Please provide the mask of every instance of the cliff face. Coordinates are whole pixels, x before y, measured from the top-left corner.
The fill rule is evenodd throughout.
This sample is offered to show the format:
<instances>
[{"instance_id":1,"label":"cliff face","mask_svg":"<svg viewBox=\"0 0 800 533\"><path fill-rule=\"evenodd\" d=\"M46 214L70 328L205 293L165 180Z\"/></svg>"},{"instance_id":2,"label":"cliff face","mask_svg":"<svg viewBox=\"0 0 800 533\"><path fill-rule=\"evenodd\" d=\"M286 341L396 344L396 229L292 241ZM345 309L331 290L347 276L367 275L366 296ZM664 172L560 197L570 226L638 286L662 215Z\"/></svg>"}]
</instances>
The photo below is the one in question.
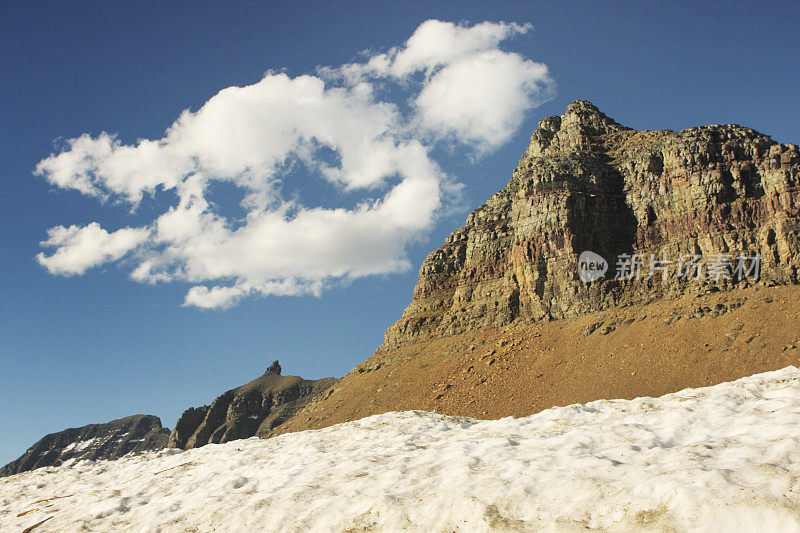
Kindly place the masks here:
<instances>
[{"instance_id":1,"label":"cliff face","mask_svg":"<svg viewBox=\"0 0 800 533\"><path fill-rule=\"evenodd\" d=\"M400 320L387 329L385 343L370 357L271 434L318 428L389 411L422 409L451 415L491 418L528 415L550 407L607 398L658 396L686 388L709 385L800 363L800 279L800 158L796 145L780 144L751 129L733 125L696 127L683 131L637 131L620 125L586 101L576 101L561 115L543 119L506 187L469 215L466 226L457 230L423 262L412 300ZM605 275L588 279L578 273L583 251L595 252L594 264L608 263ZM737 258L761 256L760 274L736 272ZM634 268L640 259L641 273L616 279L618 259Z\"/></svg>"},{"instance_id":2,"label":"cliff face","mask_svg":"<svg viewBox=\"0 0 800 533\"><path fill-rule=\"evenodd\" d=\"M682 258L700 254L704 263L717 254L729 254L731 275L737 256L761 256L761 280L772 283L797 283L800 264L800 225L798 221L800 164L797 145L780 144L751 129L734 125L706 126L680 131L636 131L616 123L587 101L570 103L564 115L542 119L507 186L470 214L464 227L453 232L423 263L412 301L399 320L386 331L386 348L487 326L504 326L518 319L533 321L571 317L625 303L647 302L659 297L684 293L689 285L734 285L738 281L724 276L709 280L703 270L699 279L681 279L676 275ZM578 256L589 249L606 259L610 269L604 278L588 284L578 278ZM638 279L613 279L620 254L641 255L643 275ZM658 260L672 260L674 264L658 263L665 268L648 280L651 254Z\"/></svg>"},{"instance_id":3,"label":"cliff face","mask_svg":"<svg viewBox=\"0 0 800 533\"><path fill-rule=\"evenodd\" d=\"M150 415L134 415L102 424L93 424L78 428L71 428L60 432L47 435L31 447L19 458L0 469L0 477L46 466L57 466L71 459L87 460L116 459L130 453L138 453L163 449L166 445L170 433L168 429L162 427L160 418Z\"/></svg>"},{"instance_id":4,"label":"cliff face","mask_svg":"<svg viewBox=\"0 0 800 533\"><path fill-rule=\"evenodd\" d=\"M210 443L221 443L254 436L264 436L289 418L310 401L313 397L336 383L336 378L325 378L318 380L305 380L296 376L280 376L280 366L276 361L262 376L245 385L228 391L217 398L208 406L189 409L183 413L169 437L168 446L185 449L195 448Z\"/></svg>"}]
</instances>

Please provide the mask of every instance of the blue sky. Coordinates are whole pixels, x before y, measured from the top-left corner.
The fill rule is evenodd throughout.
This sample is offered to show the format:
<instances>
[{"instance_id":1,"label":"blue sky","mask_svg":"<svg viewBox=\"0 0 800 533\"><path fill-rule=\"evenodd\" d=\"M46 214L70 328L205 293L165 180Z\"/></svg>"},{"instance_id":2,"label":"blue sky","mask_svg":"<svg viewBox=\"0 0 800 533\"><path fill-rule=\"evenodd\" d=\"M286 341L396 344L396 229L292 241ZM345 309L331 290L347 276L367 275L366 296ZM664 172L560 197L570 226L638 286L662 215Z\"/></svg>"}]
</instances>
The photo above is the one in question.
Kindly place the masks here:
<instances>
[{"instance_id":1,"label":"blue sky","mask_svg":"<svg viewBox=\"0 0 800 533\"><path fill-rule=\"evenodd\" d=\"M640 129L680 129L703 124L732 122L755 128L784 143L800 141L800 46L797 34L800 12L795 3L620 3L346 3L140 4L116 2L58 3L5 2L0 7L1 168L0 289L0 465L14 458L46 433L136 413L155 413L170 427L185 408L207 403L220 393L258 376L276 358L287 373L312 378L343 374L370 355L381 342L384 331L408 303L421 260L477 206L506 183L540 117L562 113L569 101L586 98L623 124ZM97 223L108 230L149 225L173 204L170 191L147 197L134 210L117 196L103 202L72 189L58 188L33 170L54 151L54 141L113 132L124 145L161 137L184 110L196 112L222 88L257 84L269 70L295 77L316 72L316 67L364 62L363 50L378 54L405 43L427 18L471 26L484 21L530 23L533 29L512 35L498 45L503 52L546 65L552 83L530 101L541 104L526 111L507 135L493 134L470 141L463 130L458 142L436 141L435 123L426 127L430 157L449 181L463 184L460 201L445 202L428 217L417 214L426 226L399 248L410 266L406 271L323 280L319 295L246 296L227 309L206 310L183 305L193 282L182 279L153 284L131 281L131 262L113 260L72 276L53 275L37 261L50 228ZM311 207L352 207L365 198L378 198L401 179L394 175L380 188L345 192L298 164L283 178L284 193ZM235 219L240 193L221 183L214 198L220 211ZM398 82L379 94L403 112L409 105L408 87ZM421 131L410 126L398 137L404 143ZM336 157L320 151L316 159L336 163ZM233 279L252 283L252 272Z\"/></svg>"}]
</instances>

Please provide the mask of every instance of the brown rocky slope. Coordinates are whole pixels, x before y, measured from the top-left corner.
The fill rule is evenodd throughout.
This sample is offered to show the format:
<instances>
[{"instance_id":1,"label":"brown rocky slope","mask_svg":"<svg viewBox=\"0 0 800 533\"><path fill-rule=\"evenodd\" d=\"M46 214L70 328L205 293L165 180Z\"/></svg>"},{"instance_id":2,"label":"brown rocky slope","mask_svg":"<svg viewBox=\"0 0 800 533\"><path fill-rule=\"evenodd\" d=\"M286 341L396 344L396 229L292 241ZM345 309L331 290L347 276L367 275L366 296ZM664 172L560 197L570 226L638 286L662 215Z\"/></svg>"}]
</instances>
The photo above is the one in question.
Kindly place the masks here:
<instances>
[{"instance_id":1,"label":"brown rocky slope","mask_svg":"<svg viewBox=\"0 0 800 533\"><path fill-rule=\"evenodd\" d=\"M798 362L796 343L800 341L798 271L800 267L800 156L796 145L778 143L756 131L735 125L707 126L680 131L636 131L618 124L586 101L576 101L562 115L543 119L506 187L469 215L466 226L457 230L424 261L412 301L399 321L387 330L385 344L368 360L270 434L318 427L391 410L419 409L480 417L521 416L556 405L606 398L658 395L690 386L707 385ZM578 275L578 256L589 249L606 260L609 272L597 281L583 282ZM736 268L754 264L738 259L760 256L760 276ZM629 276L614 276L618 263L626 257ZM698 259L699 270L691 270L691 257Z\"/></svg>"}]
</instances>

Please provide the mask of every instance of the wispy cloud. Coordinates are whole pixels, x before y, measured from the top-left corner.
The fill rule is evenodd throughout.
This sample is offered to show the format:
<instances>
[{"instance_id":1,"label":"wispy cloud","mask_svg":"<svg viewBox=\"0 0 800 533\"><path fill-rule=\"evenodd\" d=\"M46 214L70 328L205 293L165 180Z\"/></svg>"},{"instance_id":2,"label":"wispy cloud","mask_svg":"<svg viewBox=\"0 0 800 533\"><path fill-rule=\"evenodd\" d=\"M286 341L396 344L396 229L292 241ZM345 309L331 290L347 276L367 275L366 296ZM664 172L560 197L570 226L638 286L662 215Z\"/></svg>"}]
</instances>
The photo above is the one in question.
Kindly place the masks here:
<instances>
[{"instance_id":1,"label":"wispy cloud","mask_svg":"<svg viewBox=\"0 0 800 533\"><path fill-rule=\"evenodd\" d=\"M366 58L363 62L319 69L318 74L293 77L269 71L256 85L224 88L195 112L184 111L161 138L127 145L108 133L71 139L64 150L39 162L35 172L57 187L136 206L161 190L174 192L175 203L146 226L108 232L96 224L52 228L42 245L54 251L37 255L38 261L53 274L82 274L90 268L127 257L133 279L144 282L188 282L194 284L183 303L203 308L225 308L249 294L274 295L318 294L334 281L407 270L407 245L424 234L458 186L430 156L432 146L443 141L477 156L502 144L519 128L525 112L552 96L553 86L545 66L498 47L506 38L529 31L530 27L496 22L465 26L432 20L422 24L404 45ZM281 195L296 162L326 183L361 199L350 207L307 206ZM243 219L224 217L211 198L214 183L228 183L242 192Z\"/></svg>"}]
</instances>

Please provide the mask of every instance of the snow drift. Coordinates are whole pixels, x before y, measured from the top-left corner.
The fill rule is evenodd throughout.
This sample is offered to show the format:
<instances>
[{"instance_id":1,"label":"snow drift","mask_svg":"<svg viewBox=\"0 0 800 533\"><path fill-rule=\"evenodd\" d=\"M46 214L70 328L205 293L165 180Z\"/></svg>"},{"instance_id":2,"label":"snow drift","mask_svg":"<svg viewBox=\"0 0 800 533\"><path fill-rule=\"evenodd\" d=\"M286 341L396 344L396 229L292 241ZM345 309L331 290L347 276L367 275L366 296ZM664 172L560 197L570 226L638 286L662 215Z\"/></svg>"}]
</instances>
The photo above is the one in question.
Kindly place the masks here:
<instances>
[{"instance_id":1,"label":"snow drift","mask_svg":"<svg viewBox=\"0 0 800 533\"><path fill-rule=\"evenodd\" d=\"M110 461L80 461L0 479L0 530L18 531L44 521L34 531L254 531L418 530L423 531L550 530L585 530L800 531L800 370L791 367L711 387L687 390L657 398L603 401L551 409L526 418L485 421L420 412L394 412L320 430L289 434L271 440L247 439L185 451L171 449Z\"/></svg>"}]
</instances>

